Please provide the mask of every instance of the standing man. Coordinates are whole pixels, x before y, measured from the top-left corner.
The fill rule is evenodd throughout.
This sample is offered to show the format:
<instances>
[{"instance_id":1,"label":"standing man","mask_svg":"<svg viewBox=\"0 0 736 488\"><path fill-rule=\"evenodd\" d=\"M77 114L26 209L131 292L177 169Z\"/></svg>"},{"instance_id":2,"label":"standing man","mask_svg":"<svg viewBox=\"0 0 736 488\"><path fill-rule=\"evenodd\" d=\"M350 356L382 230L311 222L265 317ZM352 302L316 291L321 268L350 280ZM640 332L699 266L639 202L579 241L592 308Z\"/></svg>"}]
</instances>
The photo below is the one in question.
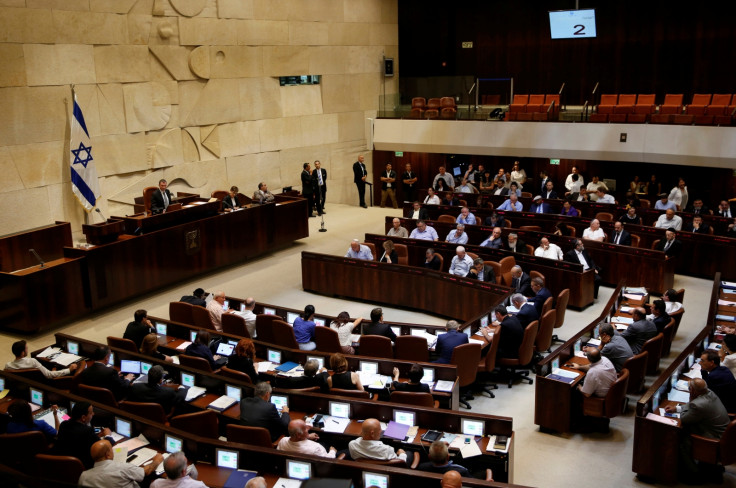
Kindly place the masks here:
<instances>
[{"instance_id":1,"label":"standing man","mask_svg":"<svg viewBox=\"0 0 736 488\"><path fill-rule=\"evenodd\" d=\"M403 190L404 194L403 201L414 201L415 197L415 186L418 180L416 174L412 171L411 164L407 163L405 166L405 171L402 176Z\"/></svg>"},{"instance_id":2,"label":"standing man","mask_svg":"<svg viewBox=\"0 0 736 488\"><path fill-rule=\"evenodd\" d=\"M364 163L364 156L359 154L358 159L353 166L354 177L354 181L357 187L358 191L359 201L359 205L364 208L368 208L365 202L365 188L366 184L365 182L367 175L367 171L366 167Z\"/></svg>"},{"instance_id":3,"label":"standing man","mask_svg":"<svg viewBox=\"0 0 736 488\"><path fill-rule=\"evenodd\" d=\"M393 204L393 208L398 208L395 193L396 172L393 171L391 162L386 164L386 170L382 174L380 179L382 183L381 201L380 205L382 209L385 205L387 198L390 198Z\"/></svg>"},{"instance_id":4,"label":"standing man","mask_svg":"<svg viewBox=\"0 0 736 488\"><path fill-rule=\"evenodd\" d=\"M153 193L151 200L151 210L152 214L158 214L166 211L172 200L171 194L167 187L167 182L164 178L159 181L159 191Z\"/></svg>"},{"instance_id":5,"label":"standing man","mask_svg":"<svg viewBox=\"0 0 736 488\"><path fill-rule=\"evenodd\" d=\"M594 262L585 249L582 240L576 239L572 241L573 249L572 249L564 254L564 261L583 265L583 270L586 271L591 268L594 272L594 299L597 299L598 295L598 291L602 280L599 273L600 269Z\"/></svg>"},{"instance_id":6,"label":"standing man","mask_svg":"<svg viewBox=\"0 0 736 488\"><path fill-rule=\"evenodd\" d=\"M318 207L322 209L322 213L326 213L324 209L326 197L326 182L327 174L325 169L321 168L321 162L315 159L314 164L315 168L312 175L316 189L315 201L317 201Z\"/></svg>"},{"instance_id":7,"label":"standing man","mask_svg":"<svg viewBox=\"0 0 736 488\"><path fill-rule=\"evenodd\" d=\"M315 200L316 193L315 188L315 183L312 177L310 164L305 162L303 165L303 170L301 174L302 189L302 193L308 201L308 217L314 217L313 210L316 204L318 213L321 217L322 213L321 205L318 200Z\"/></svg>"}]
</instances>

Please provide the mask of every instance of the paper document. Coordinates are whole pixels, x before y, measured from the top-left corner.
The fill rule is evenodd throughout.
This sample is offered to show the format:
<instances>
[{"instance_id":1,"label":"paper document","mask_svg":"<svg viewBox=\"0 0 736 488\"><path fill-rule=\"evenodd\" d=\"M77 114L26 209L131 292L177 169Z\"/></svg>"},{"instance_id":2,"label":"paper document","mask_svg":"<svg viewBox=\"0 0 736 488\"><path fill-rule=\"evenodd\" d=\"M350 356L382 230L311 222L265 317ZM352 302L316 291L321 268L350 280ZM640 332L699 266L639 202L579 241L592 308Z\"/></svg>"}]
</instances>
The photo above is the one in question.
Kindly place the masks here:
<instances>
[{"instance_id":1,"label":"paper document","mask_svg":"<svg viewBox=\"0 0 736 488\"><path fill-rule=\"evenodd\" d=\"M338 433L343 433L349 424L351 419L323 416L324 425L323 429L325 432Z\"/></svg>"},{"instance_id":2,"label":"paper document","mask_svg":"<svg viewBox=\"0 0 736 488\"><path fill-rule=\"evenodd\" d=\"M507 440L505 449L496 449L495 450L494 445L496 441L496 435L490 435L488 441L488 445L487 443L486 451L507 453L510 445L511 439L511 437L509 437L508 442Z\"/></svg>"},{"instance_id":3,"label":"paper document","mask_svg":"<svg viewBox=\"0 0 736 488\"><path fill-rule=\"evenodd\" d=\"M274 368L274 364L272 362L266 361L262 361L257 363L256 362L258 372L260 373L269 371Z\"/></svg>"},{"instance_id":4,"label":"paper document","mask_svg":"<svg viewBox=\"0 0 736 488\"><path fill-rule=\"evenodd\" d=\"M702 375L700 369L696 369L694 368L689 371L685 373L683 373L683 377L684 376L691 379L697 379L702 378Z\"/></svg>"},{"instance_id":5,"label":"paper document","mask_svg":"<svg viewBox=\"0 0 736 488\"><path fill-rule=\"evenodd\" d=\"M114 456L113 461L117 463L125 463L128 456L128 451L127 447L123 446L115 445L117 446L113 446L113 452Z\"/></svg>"},{"instance_id":6,"label":"paper document","mask_svg":"<svg viewBox=\"0 0 736 488\"><path fill-rule=\"evenodd\" d=\"M193 387L188 388L186 396L185 401L189 402L200 396L204 395L206 393L206 389L202 387L193 386Z\"/></svg>"},{"instance_id":7,"label":"paper document","mask_svg":"<svg viewBox=\"0 0 736 488\"><path fill-rule=\"evenodd\" d=\"M155 469L155 473L160 476L164 471L164 462L168 457L171 453L164 453L163 456L163 460Z\"/></svg>"},{"instance_id":8,"label":"paper document","mask_svg":"<svg viewBox=\"0 0 736 488\"><path fill-rule=\"evenodd\" d=\"M126 447L128 450L128 452L132 452L145 446L149 444L148 440L142 434L137 437L129 439L128 440L118 444L116 444L116 447Z\"/></svg>"},{"instance_id":9,"label":"paper document","mask_svg":"<svg viewBox=\"0 0 736 488\"><path fill-rule=\"evenodd\" d=\"M53 358L53 361L63 366L68 366L82 359L81 357L76 355L62 352L57 355L57 356Z\"/></svg>"},{"instance_id":10,"label":"paper document","mask_svg":"<svg viewBox=\"0 0 736 488\"><path fill-rule=\"evenodd\" d=\"M620 316L615 316L611 318L611 322L614 323L619 323L629 325L633 323L634 322L633 318L626 317Z\"/></svg>"},{"instance_id":11,"label":"paper document","mask_svg":"<svg viewBox=\"0 0 736 488\"><path fill-rule=\"evenodd\" d=\"M291 479L287 478L279 478L273 486L280 488L301 488L302 480ZM278 205L280 204L275 204Z\"/></svg>"},{"instance_id":12,"label":"paper document","mask_svg":"<svg viewBox=\"0 0 736 488\"><path fill-rule=\"evenodd\" d=\"M237 400L233 398L223 395L208 405L208 407L219 411L223 411L235 404Z\"/></svg>"},{"instance_id":13,"label":"paper document","mask_svg":"<svg viewBox=\"0 0 736 488\"><path fill-rule=\"evenodd\" d=\"M678 380L675 386L675 388L681 391L688 392L689 392L689 382L685 380Z\"/></svg>"},{"instance_id":14,"label":"paper document","mask_svg":"<svg viewBox=\"0 0 736 488\"><path fill-rule=\"evenodd\" d=\"M418 433L418 426L414 426L409 428L408 433L407 431L405 442L409 443L413 443Z\"/></svg>"},{"instance_id":15,"label":"paper document","mask_svg":"<svg viewBox=\"0 0 736 488\"><path fill-rule=\"evenodd\" d=\"M171 355L172 361L173 363L178 365L179 363L180 365L180 360L178 356L177 355L173 355L172 357Z\"/></svg>"},{"instance_id":16,"label":"paper document","mask_svg":"<svg viewBox=\"0 0 736 488\"><path fill-rule=\"evenodd\" d=\"M588 340L587 345L597 347L601 345L601 341L602 340L593 338Z\"/></svg>"},{"instance_id":17,"label":"paper document","mask_svg":"<svg viewBox=\"0 0 736 488\"><path fill-rule=\"evenodd\" d=\"M452 448L457 449L461 449L464 445L464 441L467 436L461 435L456 435L456 437L450 442L449 447Z\"/></svg>"},{"instance_id":18,"label":"paper document","mask_svg":"<svg viewBox=\"0 0 736 488\"><path fill-rule=\"evenodd\" d=\"M733 316L721 314L718 314L715 316L716 320L727 321L732 322L736 322L736 316Z\"/></svg>"},{"instance_id":19,"label":"paper document","mask_svg":"<svg viewBox=\"0 0 736 488\"><path fill-rule=\"evenodd\" d=\"M463 443L463 445L460 449L460 453L461 453L464 459L477 456L482 455L482 453L476 441L472 437L470 443L467 444Z\"/></svg>"},{"instance_id":20,"label":"paper document","mask_svg":"<svg viewBox=\"0 0 736 488\"><path fill-rule=\"evenodd\" d=\"M648 413L646 417L647 419L674 426L678 425L677 421L674 419L663 417L650 412L651 413Z\"/></svg>"},{"instance_id":21,"label":"paper document","mask_svg":"<svg viewBox=\"0 0 736 488\"><path fill-rule=\"evenodd\" d=\"M677 402L682 403L687 403L690 401L690 397L689 392L684 392L676 389L672 389L668 394L668 400Z\"/></svg>"},{"instance_id":22,"label":"paper document","mask_svg":"<svg viewBox=\"0 0 736 488\"><path fill-rule=\"evenodd\" d=\"M634 294L639 295L643 295L647 294L647 291L645 287L626 287L624 291L626 293Z\"/></svg>"},{"instance_id":23,"label":"paper document","mask_svg":"<svg viewBox=\"0 0 736 488\"><path fill-rule=\"evenodd\" d=\"M438 380L435 385L434 388L435 391L446 392L451 392L453 387L454 383L453 381L445 380Z\"/></svg>"},{"instance_id":24,"label":"paper document","mask_svg":"<svg viewBox=\"0 0 736 488\"><path fill-rule=\"evenodd\" d=\"M182 343L175 349L180 350L184 350L193 342L187 341L186 341Z\"/></svg>"},{"instance_id":25,"label":"paper document","mask_svg":"<svg viewBox=\"0 0 736 488\"><path fill-rule=\"evenodd\" d=\"M736 289L736 282L722 281L720 285L724 288Z\"/></svg>"},{"instance_id":26,"label":"paper document","mask_svg":"<svg viewBox=\"0 0 736 488\"><path fill-rule=\"evenodd\" d=\"M455 434L448 433L444 433L442 439L441 437L440 441L445 442L450 446L453 442L458 436Z\"/></svg>"},{"instance_id":27,"label":"paper document","mask_svg":"<svg viewBox=\"0 0 736 488\"><path fill-rule=\"evenodd\" d=\"M130 463L140 467L143 463L144 464L153 458L158 453L156 450L145 447L135 452L134 454L136 457L130 461Z\"/></svg>"},{"instance_id":28,"label":"paper document","mask_svg":"<svg viewBox=\"0 0 736 488\"><path fill-rule=\"evenodd\" d=\"M121 435L116 432L111 432L110 437L117 443L124 439L125 437Z\"/></svg>"},{"instance_id":29,"label":"paper document","mask_svg":"<svg viewBox=\"0 0 736 488\"><path fill-rule=\"evenodd\" d=\"M736 306L736 302L726 301L728 300L719 299L718 301L718 305L729 306Z\"/></svg>"},{"instance_id":30,"label":"paper document","mask_svg":"<svg viewBox=\"0 0 736 488\"><path fill-rule=\"evenodd\" d=\"M631 313L634 309L634 307L622 306L620 308L620 312L627 313Z\"/></svg>"},{"instance_id":31,"label":"paper document","mask_svg":"<svg viewBox=\"0 0 736 488\"><path fill-rule=\"evenodd\" d=\"M483 339L477 339L473 337L472 337L468 339L470 343L477 343L483 345L485 344L485 340Z\"/></svg>"},{"instance_id":32,"label":"paper document","mask_svg":"<svg viewBox=\"0 0 736 488\"><path fill-rule=\"evenodd\" d=\"M580 373L567 370L561 368L557 368L553 370L551 374L559 376L573 379L578 377Z\"/></svg>"},{"instance_id":33,"label":"paper document","mask_svg":"<svg viewBox=\"0 0 736 488\"><path fill-rule=\"evenodd\" d=\"M506 308L508 313L513 314L517 314L519 311L519 309L518 309L512 305L508 305Z\"/></svg>"},{"instance_id":34,"label":"paper document","mask_svg":"<svg viewBox=\"0 0 736 488\"><path fill-rule=\"evenodd\" d=\"M38 358L48 358L61 352L61 348L52 347L48 347L43 351L35 356Z\"/></svg>"},{"instance_id":35,"label":"paper document","mask_svg":"<svg viewBox=\"0 0 736 488\"><path fill-rule=\"evenodd\" d=\"M642 299L642 295L637 294L633 294L625 293L622 295L629 300L638 301L639 301Z\"/></svg>"}]
</instances>

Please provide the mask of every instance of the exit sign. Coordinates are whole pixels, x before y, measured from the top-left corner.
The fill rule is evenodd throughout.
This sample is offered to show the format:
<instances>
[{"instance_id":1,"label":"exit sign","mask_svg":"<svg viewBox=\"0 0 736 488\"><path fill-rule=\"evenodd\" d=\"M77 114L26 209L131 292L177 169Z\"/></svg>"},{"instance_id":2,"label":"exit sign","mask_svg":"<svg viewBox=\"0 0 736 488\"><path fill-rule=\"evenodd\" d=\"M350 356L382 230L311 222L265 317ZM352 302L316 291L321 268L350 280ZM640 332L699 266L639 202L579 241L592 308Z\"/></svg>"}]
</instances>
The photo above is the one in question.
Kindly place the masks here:
<instances>
[{"instance_id":1,"label":"exit sign","mask_svg":"<svg viewBox=\"0 0 736 488\"><path fill-rule=\"evenodd\" d=\"M550 164L553 165L559 165L560 163L560 159L550 159Z\"/></svg>"},{"instance_id":2,"label":"exit sign","mask_svg":"<svg viewBox=\"0 0 736 488\"><path fill-rule=\"evenodd\" d=\"M396 151L395 153L395 157L403 157L403 151Z\"/></svg>"}]
</instances>

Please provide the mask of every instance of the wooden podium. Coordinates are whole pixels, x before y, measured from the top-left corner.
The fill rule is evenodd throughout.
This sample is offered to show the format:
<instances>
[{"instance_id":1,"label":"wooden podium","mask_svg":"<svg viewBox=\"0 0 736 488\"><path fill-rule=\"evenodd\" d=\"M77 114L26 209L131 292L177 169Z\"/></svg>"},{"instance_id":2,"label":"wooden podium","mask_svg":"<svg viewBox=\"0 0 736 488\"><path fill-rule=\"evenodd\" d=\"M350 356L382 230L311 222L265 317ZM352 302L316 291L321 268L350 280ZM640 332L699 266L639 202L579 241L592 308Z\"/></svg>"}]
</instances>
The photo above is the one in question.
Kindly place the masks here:
<instances>
[{"instance_id":1,"label":"wooden podium","mask_svg":"<svg viewBox=\"0 0 736 488\"><path fill-rule=\"evenodd\" d=\"M125 227L124 220L112 218L102 223L87 225L86 224L82 225L82 230L89 244L97 245L101 245L116 241L121 233L124 233Z\"/></svg>"}]
</instances>

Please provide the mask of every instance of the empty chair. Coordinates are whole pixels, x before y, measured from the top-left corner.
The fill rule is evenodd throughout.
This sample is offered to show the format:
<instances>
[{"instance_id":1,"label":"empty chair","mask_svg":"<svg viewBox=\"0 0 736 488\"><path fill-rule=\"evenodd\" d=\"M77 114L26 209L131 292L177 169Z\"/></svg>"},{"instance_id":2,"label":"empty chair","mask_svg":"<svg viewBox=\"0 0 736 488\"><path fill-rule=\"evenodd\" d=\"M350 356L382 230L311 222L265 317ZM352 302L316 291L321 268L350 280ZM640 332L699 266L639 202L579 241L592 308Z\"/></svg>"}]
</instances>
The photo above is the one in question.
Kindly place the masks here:
<instances>
[{"instance_id":1,"label":"empty chair","mask_svg":"<svg viewBox=\"0 0 736 488\"><path fill-rule=\"evenodd\" d=\"M216 329L212 321L209 311L205 308L196 306L192 306L192 311L193 325L201 329L216 331Z\"/></svg>"},{"instance_id":2,"label":"empty chair","mask_svg":"<svg viewBox=\"0 0 736 488\"><path fill-rule=\"evenodd\" d=\"M258 340L268 343L273 343L273 332L272 325L275 320L279 320L281 318L279 316L267 314L258 314L256 317L256 333Z\"/></svg>"},{"instance_id":3,"label":"empty chair","mask_svg":"<svg viewBox=\"0 0 736 488\"><path fill-rule=\"evenodd\" d=\"M460 389L460 396L459 403L469 410L471 407L467 400L473 399L470 389L471 385L475 382L479 363L481 355L481 345L478 343L470 343L456 346L453 350L450 364L457 365L457 372Z\"/></svg>"},{"instance_id":4,"label":"empty chair","mask_svg":"<svg viewBox=\"0 0 736 488\"><path fill-rule=\"evenodd\" d=\"M508 388L512 387L514 380L518 379L533 384L533 380L529 377L529 370L517 370L529 366L532 361L535 342L537 334L538 325L538 321L532 321L525 329L521 346L520 346L517 358L498 358L497 363L508 376Z\"/></svg>"},{"instance_id":5,"label":"empty chair","mask_svg":"<svg viewBox=\"0 0 736 488\"><path fill-rule=\"evenodd\" d=\"M397 336L395 343L395 359L408 360L418 362L428 362L429 360L428 346L426 338L417 336L405 335Z\"/></svg>"},{"instance_id":6,"label":"empty chair","mask_svg":"<svg viewBox=\"0 0 736 488\"><path fill-rule=\"evenodd\" d=\"M371 395L369 391L351 390L335 388L332 388L329 390L331 395L334 395L347 397L363 399L371 399Z\"/></svg>"},{"instance_id":7,"label":"empty chair","mask_svg":"<svg viewBox=\"0 0 736 488\"><path fill-rule=\"evenodd\" d=\"M443 107L440 112L440 115L442 119L455 119L457 114L457 112L456 108L452 107Z\"/></svg>"},{"instance_id":8,"label":"empty chair","mask_svg":"<svg viewBox=\"0 0 736 488\"><path fill-rule=\"evenodd\" d=\"M427 110L438 110L442 107L440 98L430 98L427 103L427 107L426 105Z\"/></svg>"},{"instance_id":9,"label":"empty chair","mask_svg":"<svg viewBox=\"0 0 736 488\"><path fill-rule=\"evenodd\" d=\"M536 353L549 352L551 348L554 327L556 319L556 310L554 308L543 314L539 322L539 330L535 342L535 346L534 346Z\"/></svg>"},{"instance_id":10,"label":"empty chair","mask_svg":"<svg viewBox=\"0 0 736 488\"><path fill-rule=\"evenodd\" d=\"M338 332L328 327L317 326L315 330L314 340L316 345L316 350L327 353L342 353L342 348L339 341Z\"/></svg>"},{"instance_id":11,"label":"empty chair","mask_svg":"<svg viewBox=\"0 0 736 488\"><path fill-rule=\"evenodd\" d=\"M440 264L439 271L443 271L445 269L444 264L444 259L442 255L438 253L435 253L435 256L437 256L440 262Z\"/></svg>"},{"instance_id":12,"label":"empty chair","mask_svg":"<svg viewBox=\"0 0 736 488\"><path fill-rule=\"evenodd\" d=\"M547 298L543 304L541 312L541 316L544 316L545 313L553 309L554 303L554 298L555 297L551 296ZM556 324L556 319L555 322Z\"/></svg>"},{"instance_id":13,"label":"empty chair","mask_svg":"<svg viewBox=\"0 0 736 488\"><path fill-rule=\"evenodd\" d=\"M394 243L394 248L396 252L398 259L398 264L408 265L408 247L404 244Z\"/></svg>"},{"instance_id":14,"label":"empty chair","mask_svg":"<svg viewBox=\"0 0 736 488\"><path fill-rule=\"evenodd\" d=\"M167 416L167 412L165 412L163 406L157 403L141 402L122 401L119 405L121 409L132 414L145 418L152 421L167 425L169 424Z\"/></svg>"},{"instance_id":15,"label":"empty chair","mask_svg":"<svg viewBox=\"0 0 736 488\"><path fill-rule=\"evenodd\" d=\"M433 119L438 118L440 113L439 110L435 109L427 109L424 113L424 118L427 119Z\"/></svg>"},{"instance_id":16,"label":"empty chair","mask_svg":"<svg viewBox=\"0 0 736 488\"><path fill-rule=\"evenodd\" d=\"M39 431L30 431L21 433L0 435L0 450L3 454L3 464L14 469L19 469L28 472L34 468L34 455L47 452L48 447L48 443L44 434Z\"/></svg>"},{"instance_id":17,"label":"empty chair","mask_svg":"<svg viewBox=\"0 0 736 488\"><path fill-rule=\"evenodd\" d=\"M85 469L83 464L78 458L71 456L61 456L45 454L36 454L34 458L34 468L33 473L34 477L70 485L76 485L82 473Z\"/></svg>"},{"instance_id":18,"label":"empty chair","mask_svg":"<svg viewBox=\"0 0 736 488\"><path fill-rule=\"evenodd\" d=\"M557 120L560 110L560 94L546 94L545 97L545 101L542 107L542 111L548 115L548 120Z\"/></svg>"},{"instance_id":19,"label":"empty chair","mask_svg":"<svg viewBox=\"0 0 736 488\"><path fill-rule=\"evenodd\" d=\"M662 353L662 357L667 357L670 353L672 342L675 336L676 323L675 319L671 317L669 323L663 328L662 332L663 336Z\"/></svg>"},{"instance_id":20,"label":"empty chair","mask_svg":"<svg viewBox=\"0 0 736 488\"><path fill-rule=\"evenodd\" d=\"M150 215L152 212L151 206L152 196L159 188L156 185L151 187L147 187L143 189L143 195L144 211Z\"/></svg>"},{"instance_id":21,"label":"empty chair","mask_svg":"<svg viewBox=\"0 0 736 488\"><path fill-rule=\"evenodd\" d=\"M118 409L118 403L113 394L109 389L81 384L77 386L77 394L89 400L113 407Z\"/></svg>"},{"instance_id":22,"label":"empty chair","mask_svg":"<svg viewBox=\"0 0 736 488\"><path fill-rule=\"evenodd\" d=\"M509 114L515 114L526 111L526 107L528 103L529 99L529 95L515 94L512 104L509 105ZM515 120L514 118L509 120Z\"/></svg>"},{"instance_id":23,"label":"empty chair","mask_svg":"<svg viewBox=\"0 0 736 488\"><path fill-rule=\"evenodd\" d=\"M495 261L484 261L484 264L491 267L493 270L496 277L496 283L500 283L502 276L500 263L499 263Z\"/></svg>"},{"instance_id":24,"label":"empty chair","mask_svg":"<svg viewBox=\"0 0 736 488\"><path fill-rule=\"evenodd\" d=\"M211 198L215 198L220 201L222 201L227 195L228 197L228 192L223 190L216 190L211 193Z\"/></svg>"},{"instance_id":25,"label":"empty chair","mask_svg":"<svg viewBox=\"0 0 736 488\"><path fill-rule=\"evenodd\" d=\"M555 328L558 328L562 326L564 322L566 309L569 302L570 289L563 289L558 295L556 301L555 308L557 311L555 324Z\"/></svg>"},{"instance_id":26,"label":"empty chair","mask_svg":"<svg viewBox=\"0 0 736 488\"><path fill-rule=\"evenodd\" d=\"M230 313L222 313L222 328L224 333L232 334L240 337L251 338L247 328L245 319L241 315Z\"/></svg>"},{"instance_id":27,"label":"empty chair","mask_svg":"<svg viewBox=\"0 0 736 488\"><path fill-rule=\"evenodd\" d=\"M376 261L377 259L377 251L375 245L372 243L364 242L360 244L367 246L371 251L373 256L373 260Z\"/></svg>"},{"instance_id":28,"label":"empty chair","mask_svg":"<svg viewBox=\"0 0 736 488\"><path fill-rule=\"evenodd\" d=\"M417 108L412 108L410 111L409 118L414 119L419 119L423 118L424 110Z\"/></svg>"},{"instance_id":29,"label":"empty chair","mask_svg":"<svg viewBox=\"0 0 736 488\"><path fill-rule=\"evenodd\" d=\"M491 398L495 398L495 394L491 391L499 387L495 384L479 383L478 378L482 373L486 373L490 374L495 370L497 354L499 343L500 335L502 332L500 328L494 334L485 357L481 357L478 366L476 374L476 381L474 385L474 389L481 389L485 392L488 393Z\"/></svg>"},{"instance_id":30,"label":"empty chair","mask_svg":"<svg viewBox=\"0 0 736 488\"><path fill-rule=\"evenodd\" d=\"M638 94L636 105L633 108L633 113L628 114L627 118L627 122L632 123L643 123L648 121L650 116L656 111L655 98L655 94Z\"/></svg>"},{"instance_id":31,"label":"empty chair","mask_svg":"<svg viewBox=\"0 0 736 488\"><path fill-rule=\"evenodd\" d=\"M499 262L499 263L501 267L500 274L504 274L511 271L512 268L516 265L515 258L514 256L509 256L502 258Z\"/></svg>"},{"instance_id":32,"label":"empty chair","mask_svg":"<svg viewBox=\"0 0 736 488\"><path fill-rule=\"evenodd\" d=\"M614 106L613 111L609 116L609 122L622 123L626 123L628 115L633 113L634 107L636 100L636 94L621 94L619 96L618 103Z\"/></svg>"},{"instance_id":33,"label":"empty chair","mask_svg":"<svg viewBox=\"0 0 736 488\"><path fill-rule=\"evenodd\" d=\"M441 108L456 108L455 98L451 97L442 97L440 100L440 104Z\"/></svg>"},{"instance_id":34,"label":"empty chair","mask_svg":"<svg viewBox=\"0 0 736 488\"><path fill-rule=\"evenodd\" d=\"M293 328L288 323L281 320L276 320L272 322L273 344L292 349L299 349L299 347L295 337Z\"/></svg>"},{"instance_id":35,"label":"empty chair","mask_svg":"<svg viewBox=\"0 0 736 488\"><path fill-rule=\"evenodd\" d=\"M625 362L622 369L629 371L629 381L627 390L627 394L638 394L644 389L644 385L646 372L646 368L648 360L648 351L643 351L638 354L631 357Z\"/></svg>"},{"instance_id":36,"label":"empty chair","mask_svg":"<svg viewBox=\"0 0 736 488\"><path fill-rule=\"evenodd\" d=\"M219 374L226 377L237 380L242 381L249 383L253 383L253 379L247 374L240 371L229 368L227 366L223 366L219 371L218 375Z\"/></svg>"},{"instance_id":37,"label":"empty chair","mask_svg":"<svg viewBox=\"0 0 736 488\"><path fill-rule=\"evenodd\" d=\"M611 386L605 397L596 397L592 396L583 398L583 415L593 417L604 418L609 419L615 417L624 412L627 402L626 394L629 378L629 373L627 369L622 369L618 379Z\"/></svg>"},{"instance_id":38,"label":"empty chair","mask_svg":"<svg viewBox=\"0 0 736 488\"><path fill-rule=\"evenodd\" d=\"M672 122L674 115L681 114L682 110L682 106L683 94L667 94L664 101L660 106L659 113L652 114L650 118L651 122L656 123L668 124Z\"/></svg>"},{"instance_id":39,"label":"empty chair","mask_svg":"<svg viewBox=\"0 0 736 488\"><path fill-rule=\"evenodd\" d=\"M522 230L533 231L537 232L541 232L542 230L543 229L539 226L533 225L526 225L524 226L520 226L519 229Z\"/></svg>"},{"instance_id":40,"label":"empty chair","mask_svg":"<svg viewBox=\"0 0 736 488\"><path fill-rule=\"evenodd\" d=\"M202 371L208 372L212 372L212 368L208 360L201 357L192 356L184 354L180 354L178 357L181 365L192 368Z\"/></svg>"},{"instance_id":41,"label":"empty chair","mask_svg":"<svg viewBox=\"0 0 736 488\"><path fill-rule=\"evenodd\" d=\"M691 452L694 459L703 463L725 466L736 463L736 420L732 420L728 425L722 436L718 439L709 438L694 434L690 435L691 445Z\"/></svg>"},{"instance_id":42,"label":"empty chair","mask_svg":"<svg viewBox=\"0 0 736 488\"><path fill-rule=\"evenodd\" d=\"M595 214L595 219L597 219L600 221L606 221L608 222L613 221L613 214L609 212L599 212Z\"/></svg>"},{"instance_id":43,"label":"empty chair","mask_svg":"<svg viewBox=\"0 0 736 488\"><path fill-rule=\"evenodd\" d=\"M118 337L108 336L107 341L108 346L112 348L116 348L136 353L139 351L136 345L132 340Z\"/></svg>"},{"instance_id":44,"label":"empty chair","mask_svg":"<svg viewBox=\"0 0 736 488\"><path fill-rule=\"evenodd\" d=\"M360 337L359 344L359 355L383 358L393 358L393 352L390 338L374 335L365 335Z\"/></svg>"},{"instance_id":45,"label":"empty chair","mask_svg":"<svg viewBox=\"0 0 736 488\"><path fill-rule=\"evenodd\" d=\"M692 103L685 106L685 113L689 115L704 115L706 112L706 108L711 102L712 94L694 94L693 96Z\"/></svg>"},{"instance_id":46,"label":"empty chair","mask_svg":"<svg viewBox=\"0 0 736 488\"><path fill-rule=\"evenodd\" d=\"M438 222L449 223L453 224L457 222L456 217L453 216L448 214L443 214L438 216L437 220Z\"/></svg>"},{"instance_id":47,"label":"empty chair","mask_svg":"<svg viewBox=\"0 0 736 488\"><path fill-rule=\"evenodd\" d=\"M532 193L528 192L523 192L522 190L521 195L521 197L524 198L531 198L533 197Z\"/></svg>"},{"instance_id":48,"label":"empty chair","mask_svg":"<svg viewBox=\"0 0 736 488\"><path fill-rule=\"evenodd\" d=\"M614 108L618 102L618 94L602 94L601 97L597 112L599 114L611 114L614 112Z\"/></svg>"},{"instance_id":49,"label":"empty chair","mask_svg":"<svg viewBox=\"0 0 736 488\"><path fill-rule=\"evenodd\" d=\"M426 107L426 99L423 97L413 97L412 100L411 108L413 109L417 109L423 112Z\"/></svg>"},{"instance_id":50,"label":"empty chair","mask_svg":"<svg viewBox=\"0 0 736 488\"><path fill-rule=\"evenodd\" d=\"M18 375L26 379L34 381L41 383L45 383L47 381L45 377L41 371L37 368L26 368L22 369L18 369L12 370L13 375Z\"/></svg>"},{"instance_id":51,"label":"empty chair","mask_svg":"<svg viewBox=\"0 0 736 488\"><path fill-rule=\"evenodd\" d=\"M533 94L529 96L525 112L530 113L538 112L542 112L544 104L545 98L545 94Z\"/></svg>"},{"instance_id":52,"label":"empty chair","mask_svg":"<svg viewBox=\"0 0 736 488\"><path fill-rule=\"evenodd\" d=\"M431 408L439 408L439 402L435 401L431 393L421 392L415 392L393 391L390 395L390 401L393 403L399 403L409 405L421 406Z\"/></svg>"},{"instance_id":53,"label":"empty chair","mask_svg":"<svg viewBox=\"0 0 736 488\"><path fill-rule=\"evenodd\" d=\"M730 117L730 112L728 109L728 107L731 102L732 98L732 94L714 94L711 100L710 104L706 109L706 115L714 116L723 116L725 115Z\"/></svg>"},{"instance_id":54,"label":"empty chair","mask_svg":"<svg viewBox=\"0 0 736 488\"><path fill-rule=\"evenodd\" d=\"M196 412L180 415L171 418L170 423L171 427L182 430L191 434L212 439L217 439L219 435L218 414L212 410L204 410Z\"/></svg>"},{"instance_id":55,"label":"empty chair","mask_svg":"<svg viewBox=\"0 0 736 488\"><path fill-rule=\"evenodd\" d=\"M663 347L664 338L663 333L660 332L654 337L646 341L642 347L641 351L647 351L649 354L646 372L647 375L655 375L658 369Z\"/></svg>"},{"instance_id":56,"label":"empty chair","mask_svg":"<svg viewBox=\"0 0 736 488\"><path fill-rule=\"evenodd\" d=\"M169 307L169 318L173 321L191 325L194 325L192 313L192 309L194 305L184 302L170 302Z\"/></svg>"},{"instance_id":57,"label":"empty chair","mask_svg":"<svg viewBox=\"0 0 736 488\"><path fill-rule=\"evenodd\" d=\"M641 240L640 236L633 234L631 234L631 238L632 242L631 247L637 247L637 249L640 245Z\"/></svg>"},{"instance_id":58,"label":"empty chair","mask_svg":"<svg viewBox=\"0 0 736 488\"><path fill-rule=\"evenodd\" d=\"M262 427L256 427L244 426L236 424L228 424L226 427L226 433L227 441L249 445L269 448L273 448L274 444L272 443L269 431Z\"/></svg>"},{"instance_id":59,"label":"empty chair","mask_svg":"<svg viewBox=\"0 0 736 488\"><path fill-rule=\"evenodd\" d=\"M470 252L466 252L467 255L473 260L477 259L478 257L478 255L474 253Z\"/></svg>"},{"instance_id":60,"label":"empty chair","mask_svg":"<svg viewBox=\"0 0 736 488\"><path fill-rule=\"evenodd\" d=\"M647 209L651 208L651 204L650 200L646 199L640 199L640 204L642 209Z\"/></svg>"}]
</instances>

